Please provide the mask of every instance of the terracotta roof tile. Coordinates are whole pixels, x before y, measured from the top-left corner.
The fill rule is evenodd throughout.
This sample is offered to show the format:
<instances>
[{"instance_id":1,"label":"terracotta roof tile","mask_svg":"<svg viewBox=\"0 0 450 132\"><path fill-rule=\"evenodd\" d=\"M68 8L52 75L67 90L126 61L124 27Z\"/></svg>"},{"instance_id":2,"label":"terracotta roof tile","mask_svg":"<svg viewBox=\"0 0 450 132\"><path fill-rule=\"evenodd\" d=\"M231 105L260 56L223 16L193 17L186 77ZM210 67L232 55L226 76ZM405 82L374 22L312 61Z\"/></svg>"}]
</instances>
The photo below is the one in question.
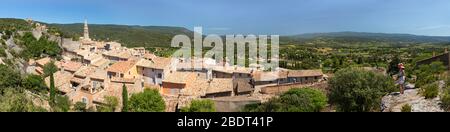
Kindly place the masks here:
<instances>
[{"instance_id":1,"label":"terracotta roof tile","mask_svg":"<svg viewBox=\"0 0 450 132\"><path fill-rule=\"evenodd\" d=\"M93 73L96 69L95 67L89 66L82 66L79 70L74 73L74 75L79 77L83 77L83 78L88 76Z\"/></svg>"},{"instance_id":2,"label":"terracotta roof tile","mask_svg":"<svg viewBox=\"0 0 450 132\"><path fill-rule=\"evenodd\" d=\"M163 82L175 83L184 84L192 80L195 80L196 74L197 73L189 72L179 72L175 71L175 72L170 73L164 76L166 77L164 78Z\"/></svg>"},{"instance_id":3,"label":"terracotta roof tile","mask_svg":"<svg viewBox=\"0 0 450 132\"><path fill-rule=\"evenodd\" d=\"M47 57L45 58L43 58L36 61L36 64L43 66L51 61L51 58Z\"/></svg>"},{"instance_id":4,"label":"terracotta roof tile","mask_svg":"<svg viewBox=\"0 0 450 132\"><path fill-rule=\"evenodd\" d=\"M59 90L63 92L67 93L71 91L73 90L70 87L70 81L72 78L72 74L68 73L70 72L66 72L56 71L58 72L54 73L55 83L55 87ZM45 78L45 82L47 86L50 86L50 77L46 77L48 78Z\"/></svg>"},{"instance_id":5,"label":"terracotta roof tile","mask_svg":"<svg viewBox=\"0 0 450 132\"><path fill-rule=\"evenodd\" d=\"M256 71L252 73L252 76L255 81L271 81L284 78L287 78L288 74L288 72L283 70L278 70L280 71L263 72L265 71Z\"/></svg>"},{"instance_id":6,"label":"terracotta roof tile","mask_svg":"<svg viewBox=\"0 0 450 132\"><path fill-rule=\"evenodd\" d=\"M136 60L130 60L122 62L117 62L115 63L107 69L108 72L123 73L127 72L129 70L135 66L138 61Z\"/></svg>"},{"instance_id":7,"label":"terracotta roof tile","mask_svg":"<svg viewBox=\"0 0 450 132\"><path fill-rule=\"evenodd\" d=\"M82 64L78 62L70 61L64 61L66 62L61 62L61 65L64 69L65 70L73 72L75 72L81 68Z\"/></svg>"},{"instance_id":8,"label":"terracotta roof tile","mask_svg":"<svg viewBox=\"0 0 450 132\"><path fill-rule=\"evenodd\" d=\"M323 76L323 72L320 70L289 70L288 73L288 77L310 77L319 76Z\"/></svg>"},{"instance_id":9,"label":"terracotta roof tile","mask_svg":"<svg viewBox=\"0 0 450 132\"><path fill-rule=\"evenodd\" d=\"M89 76L90 78L95 79L105 80L107 78L107 74L106 70L100 69L96 69L94 73Z\"/></svg>"}]
</instances>

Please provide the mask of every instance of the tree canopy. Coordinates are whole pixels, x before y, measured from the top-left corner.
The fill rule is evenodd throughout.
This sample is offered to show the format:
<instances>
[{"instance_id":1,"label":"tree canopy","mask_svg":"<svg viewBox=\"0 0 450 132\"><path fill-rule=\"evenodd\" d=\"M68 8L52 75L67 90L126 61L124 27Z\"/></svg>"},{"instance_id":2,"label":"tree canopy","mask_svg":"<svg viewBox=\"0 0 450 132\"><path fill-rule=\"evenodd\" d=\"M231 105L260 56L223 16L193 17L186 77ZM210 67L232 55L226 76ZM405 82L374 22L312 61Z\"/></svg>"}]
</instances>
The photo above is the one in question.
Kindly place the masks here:
<instances>
[{"instance_id":1,"label":"tree canopy","mask_svg":"<svg viewBox=\"0 0 450 132\"><path fill-rule=\"evenodd\" d=\"M132 95L128 102L130 112L163 112L165 109L165 103L161 96L157 90L145 89L144 92L135 94Z\"/></svg>"},{"instance_id":2,"label":"tree canopy","mask_svg":"<svg viewBox=\"0 0 450 132\"><path fill-rule=\"evenodd\" d=\"M309 88L294 88L283 94L278 98L271 98L268 102L260 104L254 104L248 105L244 108L243 112L320 112L327 104L327 96L321 91L315 89Z\"/></svg>"},{"instance_id":3,"label":"tree canopy","mask_svg":"<svg viewBox=\"0 0 450 132\"><path fill-rule=\"evenodd\" d=\"M206 100L193 100L190 105L190 106L182 108L181 111L182 112L214 112L216 111L215 106L213 101L208 99L204 99Z\"/></svg>"},{"instance_id":4,"label":"tree canopy","mask_svg":"<svg viewBox=\"0 0 450 132\"><path fill-rule=\"evenodd\" d=\"M105 104L101 106L97 107L97 111L100 112L115 112L119 103L117 97L113 96L106 96L104 97L105 101Z\"/></svg>"},{"instance_id":5,"label":"tree canopy","mask_svg":"<svg viewBox=\"0 0 450 132\"><path fill-rule=\"evenodd\" d=\"M18 90L14 88L7 88L3 90L3 94L0 95L0 112L46 112L46 110L44 108L37 106L34 105L32 101L28 98L26 97L25 93L21 92Z\"/></svg>"},{"instance_id":6,"label":"tree canopy","mask_svg":"<svg viewBox=\"0 0 450 132\"><path fill-rule=\"evenodd\" d=\"M382 96L397 90L394 84L394 80L384 75L364 70L360 68L347 68L337 72L334 77L330 79L329 84L330 89L329 98L331 103L336 105L338 111L351 112L367 112L374 111L378 110L380 105Z\"/></svg>"}]
</instances>

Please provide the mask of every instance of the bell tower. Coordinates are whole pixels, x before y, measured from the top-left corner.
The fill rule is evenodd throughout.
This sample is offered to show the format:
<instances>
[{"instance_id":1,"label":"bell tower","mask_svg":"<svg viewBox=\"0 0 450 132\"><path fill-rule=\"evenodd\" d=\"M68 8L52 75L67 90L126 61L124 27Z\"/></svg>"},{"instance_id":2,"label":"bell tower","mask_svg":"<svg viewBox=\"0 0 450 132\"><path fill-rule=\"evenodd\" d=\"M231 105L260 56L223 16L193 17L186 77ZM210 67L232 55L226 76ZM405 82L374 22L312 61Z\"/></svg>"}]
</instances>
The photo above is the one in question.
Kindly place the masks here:
<instances>
[{"instance_id":1,"label":"bell tower","mask_svg":"<svg viewBox=\"0 0 450 132\"><path fill-rule=\"evenodd\" d=\"M87 20L85 20L84 25L84 38L83 36L84 40L91 41L90 37L89 36L89 31L88 27Z\"/></svg>"}]
</instances>

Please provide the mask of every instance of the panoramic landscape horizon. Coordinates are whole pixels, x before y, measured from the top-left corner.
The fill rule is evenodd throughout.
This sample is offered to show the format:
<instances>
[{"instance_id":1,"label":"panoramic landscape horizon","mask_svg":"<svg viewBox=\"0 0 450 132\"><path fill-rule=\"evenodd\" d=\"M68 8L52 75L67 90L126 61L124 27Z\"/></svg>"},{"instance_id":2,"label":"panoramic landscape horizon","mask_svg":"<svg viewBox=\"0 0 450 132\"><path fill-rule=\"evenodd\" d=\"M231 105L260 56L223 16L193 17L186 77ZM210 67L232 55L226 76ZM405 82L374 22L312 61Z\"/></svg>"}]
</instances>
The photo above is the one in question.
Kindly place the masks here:
<instances>
[{"instance_id":1,"label":"panoramic landscape horizon","mask_svg":"<svg viewBox=\"0 0 450 132\"><path fill-rule=\"evenodd\" d=\"M359 116L355 119L347 116L332 118L314 113L367 112L450 112L450 0L444 0L264 0L80 0L0 0L4 5L0 9L0 113L17 112L62 113L111 113L115 115L97 118L106 121L95 121L83 114L77 115L80 120L70 117L47 118L52 119L69 119L78 123L62 121L50 123L56 126L81 123L85 126L117 128L110 123L118 121L115 113L147 113L151 116L127 116L124 120L136 126L155 126L163 129L200 130L238 129L266 130L282 128L300 128L321 122L342 123L347 127L354 122L342 121L346 119L373 126L377 118L384 119L381 125L398 123L402 126L399 119L408 120L418 118L412 115L406 118L383 114L377 117ZM140 122L129 117L147 119ZM120 127L137 128L124 125L119 120ZM14 116L17 121L25 119ZM314 116L308 118L302 114ZM14 123L20 122L4 119ZM103 122L109 125L99 125Z\"/></svg>"},{"instance_id":2,"label":"panoramic landscape horizon","mask_svg":"<svg viewBox=\"0 0 450 132\"><path fill-rule=\"evenodd\" d=\"M343 33L363 33L382 34L386 34L407 35L424 36L445 37L450 37L450 33L449 35L429 35L417 34L409 32L376 32L364 31L344 30L339 30L339 31L319 32L306 32L298 31L297 33L295 32L288 34L281 34L281 36L285 36L306 35L314 34ZM172 27L185 28L185 29L193 31L193 27L172 26L164 25L147 25L143 24L143 25L136 24L132 24L106 23L90 23L90 25L108 25L123 26L127 26L148 27ZM82 21L77 22L73 22L61 23L51 22L36 20L35 21L43 23L45 23L53 25L82 25L84 20L89 20L87 19L79 19ZM33 17L27 17L25 18L6 18L9 19L33 19ZM260 35L255 33L249 32L247 30L247 34L237 33L239 34L246 35L251 34L256 35ZM275 31L274 33L269 33L263 35L278 35ZM232 35L230 34L224 34L210 33L208 34L227 35ZM222 29L218 28L214 30L225 30L224 28ZM195 26L198 27L203 27L201 26ZM209 33L205 33L203 34L207 34Z\"/></svg>"},{"instance_id":3,"label":"panoramic landscape horizon","mask_svg":"<svg viewBox=\"0 0 450 132\"><path fill-rule=\"evenodd\" d=\"M268 34L291 35L307 33L319 33L349 31L383 33L402 33L432 36L450 36L449 13L449 1L443 0L437 0L433 2L428 2L420 0L397 0L393 1L383 0L342 0L338 1L330 0L285 0L278 2L271 0L249 0L244 2L237 0L226 1L172 0L138 0L131 2L127 2L119 0L97 0L93 1L87 0L69 1L65 2L54 0L17 0L8 2L8 6L1 8L0 12L9 12L0 14L1 18L32 18L39 21L64 24L71 23L81 23L87 18L91 24L145 25L168 26L191 28L200 26L204 28L206 34Z\"/></svg>"}]
</instances>

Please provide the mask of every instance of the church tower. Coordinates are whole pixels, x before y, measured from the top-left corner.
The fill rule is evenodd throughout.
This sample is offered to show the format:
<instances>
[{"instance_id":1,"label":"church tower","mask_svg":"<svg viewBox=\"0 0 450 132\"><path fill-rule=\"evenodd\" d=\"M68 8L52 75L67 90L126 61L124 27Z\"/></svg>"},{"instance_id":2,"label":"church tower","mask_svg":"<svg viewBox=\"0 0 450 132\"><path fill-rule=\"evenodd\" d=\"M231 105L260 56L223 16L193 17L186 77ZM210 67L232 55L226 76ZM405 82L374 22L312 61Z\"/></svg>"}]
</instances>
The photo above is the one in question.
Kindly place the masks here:
<instances>
[{"instance_id":1,"label":"church tower","mask_svg":"<svg viewBox=\"0 0 450 132\"><path fill-rule=\"evenodd\" d=\"M89 37L89 31L88 27L87 20L85 20L84 27L84 38L83 36L84 40L91 41L91 39Z\"/></svg>"}]
</instances>

